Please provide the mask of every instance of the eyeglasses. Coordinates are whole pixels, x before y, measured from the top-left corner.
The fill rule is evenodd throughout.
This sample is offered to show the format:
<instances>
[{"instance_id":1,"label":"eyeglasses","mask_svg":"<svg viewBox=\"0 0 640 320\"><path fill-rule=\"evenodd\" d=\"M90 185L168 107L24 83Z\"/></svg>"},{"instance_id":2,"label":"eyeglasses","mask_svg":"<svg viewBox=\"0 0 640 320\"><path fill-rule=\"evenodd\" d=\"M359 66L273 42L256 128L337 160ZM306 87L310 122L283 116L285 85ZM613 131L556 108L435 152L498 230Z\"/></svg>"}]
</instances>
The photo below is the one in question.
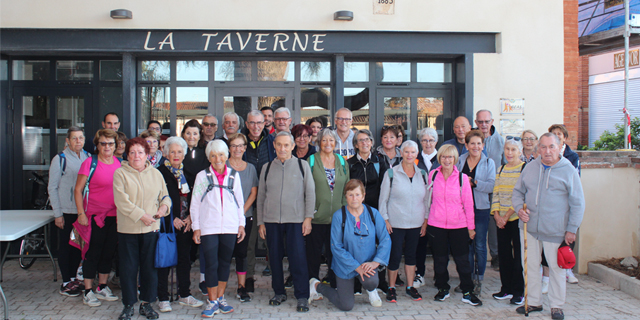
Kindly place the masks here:
<instances>
[{"instance_id":1,"label":"eyeglasses","mask_svg":"<svg viewBox=\"0 0 640 320\"><path fill-rule=\"evenodd\" d=\"M436 143L436 140L432 139L426 140L428 139L425 139L421 140L421 143L427 143L432 144Z\"/></svg>"},{"instance_id":2,"label":"eyeglasses","mask_svg":"<svg viewBox=\"0 0 640 320\"><path fill-rule=\"evenodd\" d=\"M257 126L264 124L264 121L254 122L256 121L251 121L246 123L250 126L254 126L259 125Z\"/></svg>"},{"instance_id":3,"label":"eyeglasses","mask_svg":"<svg viewBox=\"0 0 640 320\"><path fill-rule=\"evenodd\" d=\"M371 141L371 139L369 138L365 138L361 139L357 139L357 142L362 143L372 142Z\"/></svg>"},{"instance_id":4,"label":"eyeglasses","mask_svg":"<svg viewBox=\"0 0 640 320\"><path fill-rule=\"evenodd\" d=\"M444 155L440 157L443 159L453 159L456 157L454 156L448 155Z\"/></svg>"},{"instance_id":5,"label":"eyeglasses","mask_svg":"<svg viewBox=\"0 0 640 320\"><path fill-rule=\"evenodd\" d=\"M206 127L215 127L219 124L216 123L213 123L203 122L202 125Z\"/></svg>"},{"instance_id":6,"label":"eyeglasses","mask_svg":"<svg viewBox=\"0 0 640 320\"><path fill-rule=\"evenodd\" d=\"M240 144L238 145L230 145L229 147L232 149L239 149L245 146L244 144Z\"/></svg>"},{"instance_id":7,"label":"eyeglasses","mask_svg":"<svg viewBox=\"0 0 640 320\"><path fill-rule=\"evenodd\" d=\"M491 123L492 120L486 120L484 121L478 120L475 121L479 124L487 124Z\"/></svg>"},{"instance_id":8,"label":"eyeglasses","mask_svg":"<svg viewBox=\"0 0 640 320\"><path fill-rule=\"evenodd\" d=\"M150 145L154 145L158 143L158 141L156 140L146 140L146 142Z\"/></svg>"},{"instance_id":9,"label":"eyeglasses","mask_svg":"<svg viewBox=\"0 0 640 320\"><path fill-rule=\"evenodd\" d=\"M521 138L516 136L507 136L506 139L509 140L521 141Z\"/></svg>"},{"instance_id":10,"label":"eyeglasses","mask_svg":"<svg viewBox=\"0 0 640 320\"><path fill-rule=\"evenodd\" d=\"M354 225L354 234L357 236L368 236L369 234L369 230L367 225L362 221L360 223L360 228L357 227L357 225Z\"/></svg>"},{"instance_id":11,"label":"eyeglasses","mask_svg":"<svg viewBox=\"0 0 640 320\"><path fill-rule=\"evenodd\" d=\"M523 138L522 141L527 142L532 142L538 140L535 138Z\"/></svg>"},{"instance_id":12,"label":"eyeglasses","mask_svg":"<svg viewBox=\"0 0 640 320\"><path fill-rule=\"evenodd\" d=\"M99 142L100 146L104 147L107 146L111 147L115 146L115 142Z\"/></svg>"},{"instance_id":13,"label":"eyeglasses","mask_svg":"<svg viewBox=\"0 0 640 320\"><path fill-rule=\"evenodd\" d=\"M352 118L345 118L337 117L335 118L336 122L339 121L347 122L352 120Z\"/></svg>"},{"instance_id":14,"label":"eyeglasses","mask_svg":"<svg viewBox=\"0 0 640 320\"><path fill-rule=\"evenodd\" d=\"M299 135L301 136L297 136L295 139L301 138L304 139L308 139L311 137L308 135Z\"/></svg>"}]
</instances>

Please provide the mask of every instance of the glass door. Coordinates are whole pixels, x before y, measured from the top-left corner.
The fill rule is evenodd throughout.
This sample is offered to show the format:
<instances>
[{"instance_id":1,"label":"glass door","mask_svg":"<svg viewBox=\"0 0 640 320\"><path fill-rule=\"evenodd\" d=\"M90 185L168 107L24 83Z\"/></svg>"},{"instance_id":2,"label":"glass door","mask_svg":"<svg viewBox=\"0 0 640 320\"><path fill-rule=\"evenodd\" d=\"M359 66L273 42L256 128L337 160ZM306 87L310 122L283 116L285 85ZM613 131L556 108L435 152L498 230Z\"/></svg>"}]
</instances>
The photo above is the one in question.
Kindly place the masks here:
<instances>
[{"instance_id":1,"label":"glass door","mask_svg":"<svg viewBox=\"0 0 640 320\"><path fill-rule=\"evenodd\" d=\"M244 123L247 118L247 114L252 110L259 110L264 107L271 107L274 111L278 108L283 107L287 107L292 113L293 123L299 123L300 114L293 109L293 97L294 92L293 88L217 88L215 92L215 113L220 123L218 131L218 134L222 134L222 116L228 112L236 112L240 117L240 129L244 128Z\"/></svg>"},{"instance_id":2,"label":"glass door","mask_svg":"<svg viewBox=\"0 0 640 320\"><path fill-rule=\"evenodd\" d=\"M13 208L31 209L43 206L47 200L47 196L45 192L47 186L49 166L53 157L64 149L67 131L70 126L77 126L83 129L93 130L89 132L85 130L86 140L89 144L92 139L94 128L85 128L85 122L90 123L86 118L85 105L89 110L92 103L91 89L58 89L16 88L14 98L15 103L14 121L15 125L14 144L14 169L12 173L12 180L14 184L12 191ZM91 150L91 145L84 145L86 150Z\"/></svg>"}]
</instances>

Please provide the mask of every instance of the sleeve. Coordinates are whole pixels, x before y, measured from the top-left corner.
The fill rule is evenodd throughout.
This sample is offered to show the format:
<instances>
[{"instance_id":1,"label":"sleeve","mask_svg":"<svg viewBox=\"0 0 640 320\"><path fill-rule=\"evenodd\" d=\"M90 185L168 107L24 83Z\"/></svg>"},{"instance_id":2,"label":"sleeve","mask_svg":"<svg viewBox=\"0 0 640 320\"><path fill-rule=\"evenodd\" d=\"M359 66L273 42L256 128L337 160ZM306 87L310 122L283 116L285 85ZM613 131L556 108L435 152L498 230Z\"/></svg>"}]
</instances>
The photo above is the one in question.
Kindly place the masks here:
<instances>
[{"instance_id":1,"label":"sleeve","mask_svg":"<svg viewBox=\"0 0 640 320\"><path fill-rule=\"evenodd\" d=\"M429 218L430 211L430 207L432 202L433 194L433 187L434 183L433 178L432 178L435 172L435 170L431 170L426 176L427 180L427 185L424 187L426 188L424 204L425 204L425 220Z\"/></svg>"},{"instance_id":2,"label":"sleeve","mask_svg":"<svg viewBox=\"0 0 640 320\"><path fill-rule=\"evenodd\" d=\"M378 244L374 261L379 263L384 266L387 266L389 261L391 246L391 242L389 234L387 231L386 226L382 217L378 211L372 208L374 216L376 219L375 230L376 228L376 235L378 239Z\"/></svg>"},{"instance_id":3,"label":"sleeve","mask_svg":"<svg viewBox=\"0 0 640 320\"><path fill-rule=\"evenodd\" d=\"M573 171L571 181L569 192L569 217L567 226L565 230L572 233L576 233L582 221L584 215L585 207L585 202L583 190L581 182L580 177L577 171Z\"/></svg>"},{"instance_id":4,"label":"sleeve","mask_svg":"<svg viewBox=\"0 0 640 320\"><path fill-rule=\"evenodd\" d=\"M305 199L305 218L314 218L315 212L316 195L315 190L315 185L311 170L309 164L303 160L303 166L305 173L304 179Z\"/></svg>"},{"instance_id":5,"label":"sleeve","mask_svg":"<svg viewBox=\"0 0 640 320\"><path fill-rule=\"evenodd\" d=\"M486 168L483 175L479 177L476 173L476 184L475 191L483 192L487 194L492 193L494 188L495 182L495 164L493 160L489 158L487 158Z\"/></svg>"},{"instance_id":6,"label":"sleeve","mask_svg":"<svg viewBox=\"0 0 640 320\"><path fill-rule=\"evenodd\" d=\"M499 184L501 183L498 174L496 174L494 187L493 190L493 194L490 212L491 215L495 214L492 212L496 211L500 211L500 199Z\"/></svg>"},{"instance_id":7,"label":"sleeve","mask_svg":"<svg viewBox=\"0 0 640 320\"><path fill-rule=\"evenodd\" d=\"M378 209L382 217L385 221L389 219L387 209L387 205L389 200L391 188L390 187L390 180L385 170L380 189L380 195ZM387 170L393 170L392 168Z\"/></svg>"},{"instance_id":8,"label":"sleeve","mask_svg":"<svg viewBox=\"0 0 640 320\"><path fill-rule=\"evenodd\" d=\"M156 176L156 178L161 186L160 194L158 196L158 200L159 204L158 207L165 205L167 206L170 211L172 207L172 201L170 196L169 195L167 187L164 178L160 172L160 171L157 170L153 172Z\"/></svg>"},{"instance_id":9,"label":"sleeve","mask_svg":"<svg viewBox=\"0 0 640 320\"><path fill-rule=\"evenodd\" d=\"M62 217L63 215L60 198L59 197L59 189L62 176L61 177L60 156L56 155L51 161L49 170L48 191L51 207L53 208L54 218Z\"/></svg>"},{"instance_id":10,"label":"sleeve","mask_svg":"<svg viewBox=\"0 0 640 320\"><path fill-rule=\"evenodd\" d=\"M92 161L92 157L90 157L85 160L82 163L79 170L78 175L84 175L88 177L89 176L91 161Z\"/></svg>"},{"instance_id":11,"label":"sleeve","mask_svg":"<svg viewBox=\"0 0 640 320\"><path fill-rule=\"evenodd\" d=\"M244 199L240 174L236 172L236 177L237 181L234 184L234 194L237 201L238 202L237 211L239 221L239 225L245 227L246 221L244 214Z\"/></svg>"},{"instance_id":12,"label":"sleeve","mask_svg":"<svg viewBox=\"0 0 640 320\"><path fill-rule=\"evenodd\" d=\"M529 168L529 166L527 166L520 175L514 187L512 195L512 206L516 212L523 208L525 201L526 188L524 183L523 178L525 174Z\"/></svg>"},{"instance_id":13,"label":"sleeve","mask_svg":"<svg viewBox=\"0 0 640 320\"><path fill-rule=\"evenodd\" d=\"M464 210L467 222L467 227L470 231L475 229L475 216L474 207L473 196L470 183L467 175L459 173L463 175L462 194L462 198L461 200L463 204L463 210Z\"/></svg>"},{"instance_id":14,"label":"sleeve","mask_svg":"<svg viewBox=\"0 0 640 320\"><path fill-rule=\"evenodd\" d=\"M201 199L206 189L206 187L203 180L206 180L205 175L202 170L201 172L197 174L192 192L192 196L190 206L190 214L192 222L192 230L200 230L200 211Z\"/></svg>"},{"instance_id":15,"label":"sleeve","mask_svg":"<svg viewBox=\"0 0 640 320\"><path fill-rule=\"evenodd\" d=\"M251 166L251 171L252 183L251 181L252 188L255 187L259 187L259 178L258 180L257 172L254 166Z\"/></svg>"},{"instance_id":16,"label":"sleeve","mask_svg":"<svg viewBox=\"0 0 640 320\"><path fill-rule=\"evenodd\" d=\"M331 227L331 249L333 256L333 262L341 266L345 269L351 272L356 270L360 265L360 264L346 249L343 242L344 236L342 229L342 217L341 210L334 212Z\"/></svg>"},{"instance_id":17,"label":"sleeve","mask_svg":"<svg viewBox=\"0 0 640 320\"><path fill-rule=\"evenodd\" d=\"M143 209L135 205L131 200L125 189L125 184L126 178L122 169L117 169L114 174L113 180L113 184L114 202L119 212L128 217L134 222L138 222L142 216L146 213ZM165 188L165 194L166 192L166 185Z\"/></svg>"},{"instance_id":18,"label":"sleeve","mask_svg":"<svg viewBox=\"0 0 640 320\"><path fill-rule=\"evenodd\" d=\"M262 168L259 180L258 192L256 208L256 213L257 225L259 226L264 224L263 219L264 221L264 212L265 208L264 208L266 197L266 180L265 182L266 167L269 163L265 163Z\"/></svg>"}]
</instances>

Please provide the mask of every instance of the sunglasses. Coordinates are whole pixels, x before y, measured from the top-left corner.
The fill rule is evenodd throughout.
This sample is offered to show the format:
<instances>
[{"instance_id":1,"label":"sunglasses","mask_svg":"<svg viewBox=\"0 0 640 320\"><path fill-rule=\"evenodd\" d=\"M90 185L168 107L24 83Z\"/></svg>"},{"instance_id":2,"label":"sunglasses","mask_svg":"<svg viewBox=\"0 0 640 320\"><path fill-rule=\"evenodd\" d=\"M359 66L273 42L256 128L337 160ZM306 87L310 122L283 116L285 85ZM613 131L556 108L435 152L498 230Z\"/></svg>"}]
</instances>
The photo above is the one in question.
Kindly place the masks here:
<instances>
[{"instance_id":1,"label":"sunglasses","mask_svg":"<svg viewBox=\"0 0 640 320\"><path fill-rule=\"evenodd\" d=\"M521 141L521 137L513 136L507 136L506 139L509 140Z\"/></svg>"}]
</instances>

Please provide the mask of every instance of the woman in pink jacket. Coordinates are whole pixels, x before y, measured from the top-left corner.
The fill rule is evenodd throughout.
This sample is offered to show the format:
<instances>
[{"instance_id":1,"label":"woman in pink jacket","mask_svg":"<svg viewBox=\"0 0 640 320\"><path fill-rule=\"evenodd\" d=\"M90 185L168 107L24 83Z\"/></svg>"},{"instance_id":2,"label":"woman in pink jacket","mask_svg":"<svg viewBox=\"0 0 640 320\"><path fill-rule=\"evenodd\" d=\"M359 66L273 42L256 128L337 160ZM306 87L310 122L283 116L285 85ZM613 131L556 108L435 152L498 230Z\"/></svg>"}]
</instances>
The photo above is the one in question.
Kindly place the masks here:
<instances>
[{"instance_id":1,"label":"woman in pink jacket","mask_svg":"<svg viewBox=\"0 0 640 320\"><path fill-rule=\"evenodd\" d=\"M444 145L438 150L437 157L441 166L430 172L429 178L432 195L432 200L429 212L427 231L432 248L435 277L435 285L439 291L435 297L435 301L443 301L450 296L449 275L447 269L449 258L449 248L454 259L461 283L460 287L463 293L462 301L475 306L481 306L482 302L473 293L473 284L471 276L472 271L468 257L470 240L475 237L474 210L472 190L467 176L458 171L456 164L458 160L458 153L456 147L452 145Z\"/></svg>"}]
</instances>

